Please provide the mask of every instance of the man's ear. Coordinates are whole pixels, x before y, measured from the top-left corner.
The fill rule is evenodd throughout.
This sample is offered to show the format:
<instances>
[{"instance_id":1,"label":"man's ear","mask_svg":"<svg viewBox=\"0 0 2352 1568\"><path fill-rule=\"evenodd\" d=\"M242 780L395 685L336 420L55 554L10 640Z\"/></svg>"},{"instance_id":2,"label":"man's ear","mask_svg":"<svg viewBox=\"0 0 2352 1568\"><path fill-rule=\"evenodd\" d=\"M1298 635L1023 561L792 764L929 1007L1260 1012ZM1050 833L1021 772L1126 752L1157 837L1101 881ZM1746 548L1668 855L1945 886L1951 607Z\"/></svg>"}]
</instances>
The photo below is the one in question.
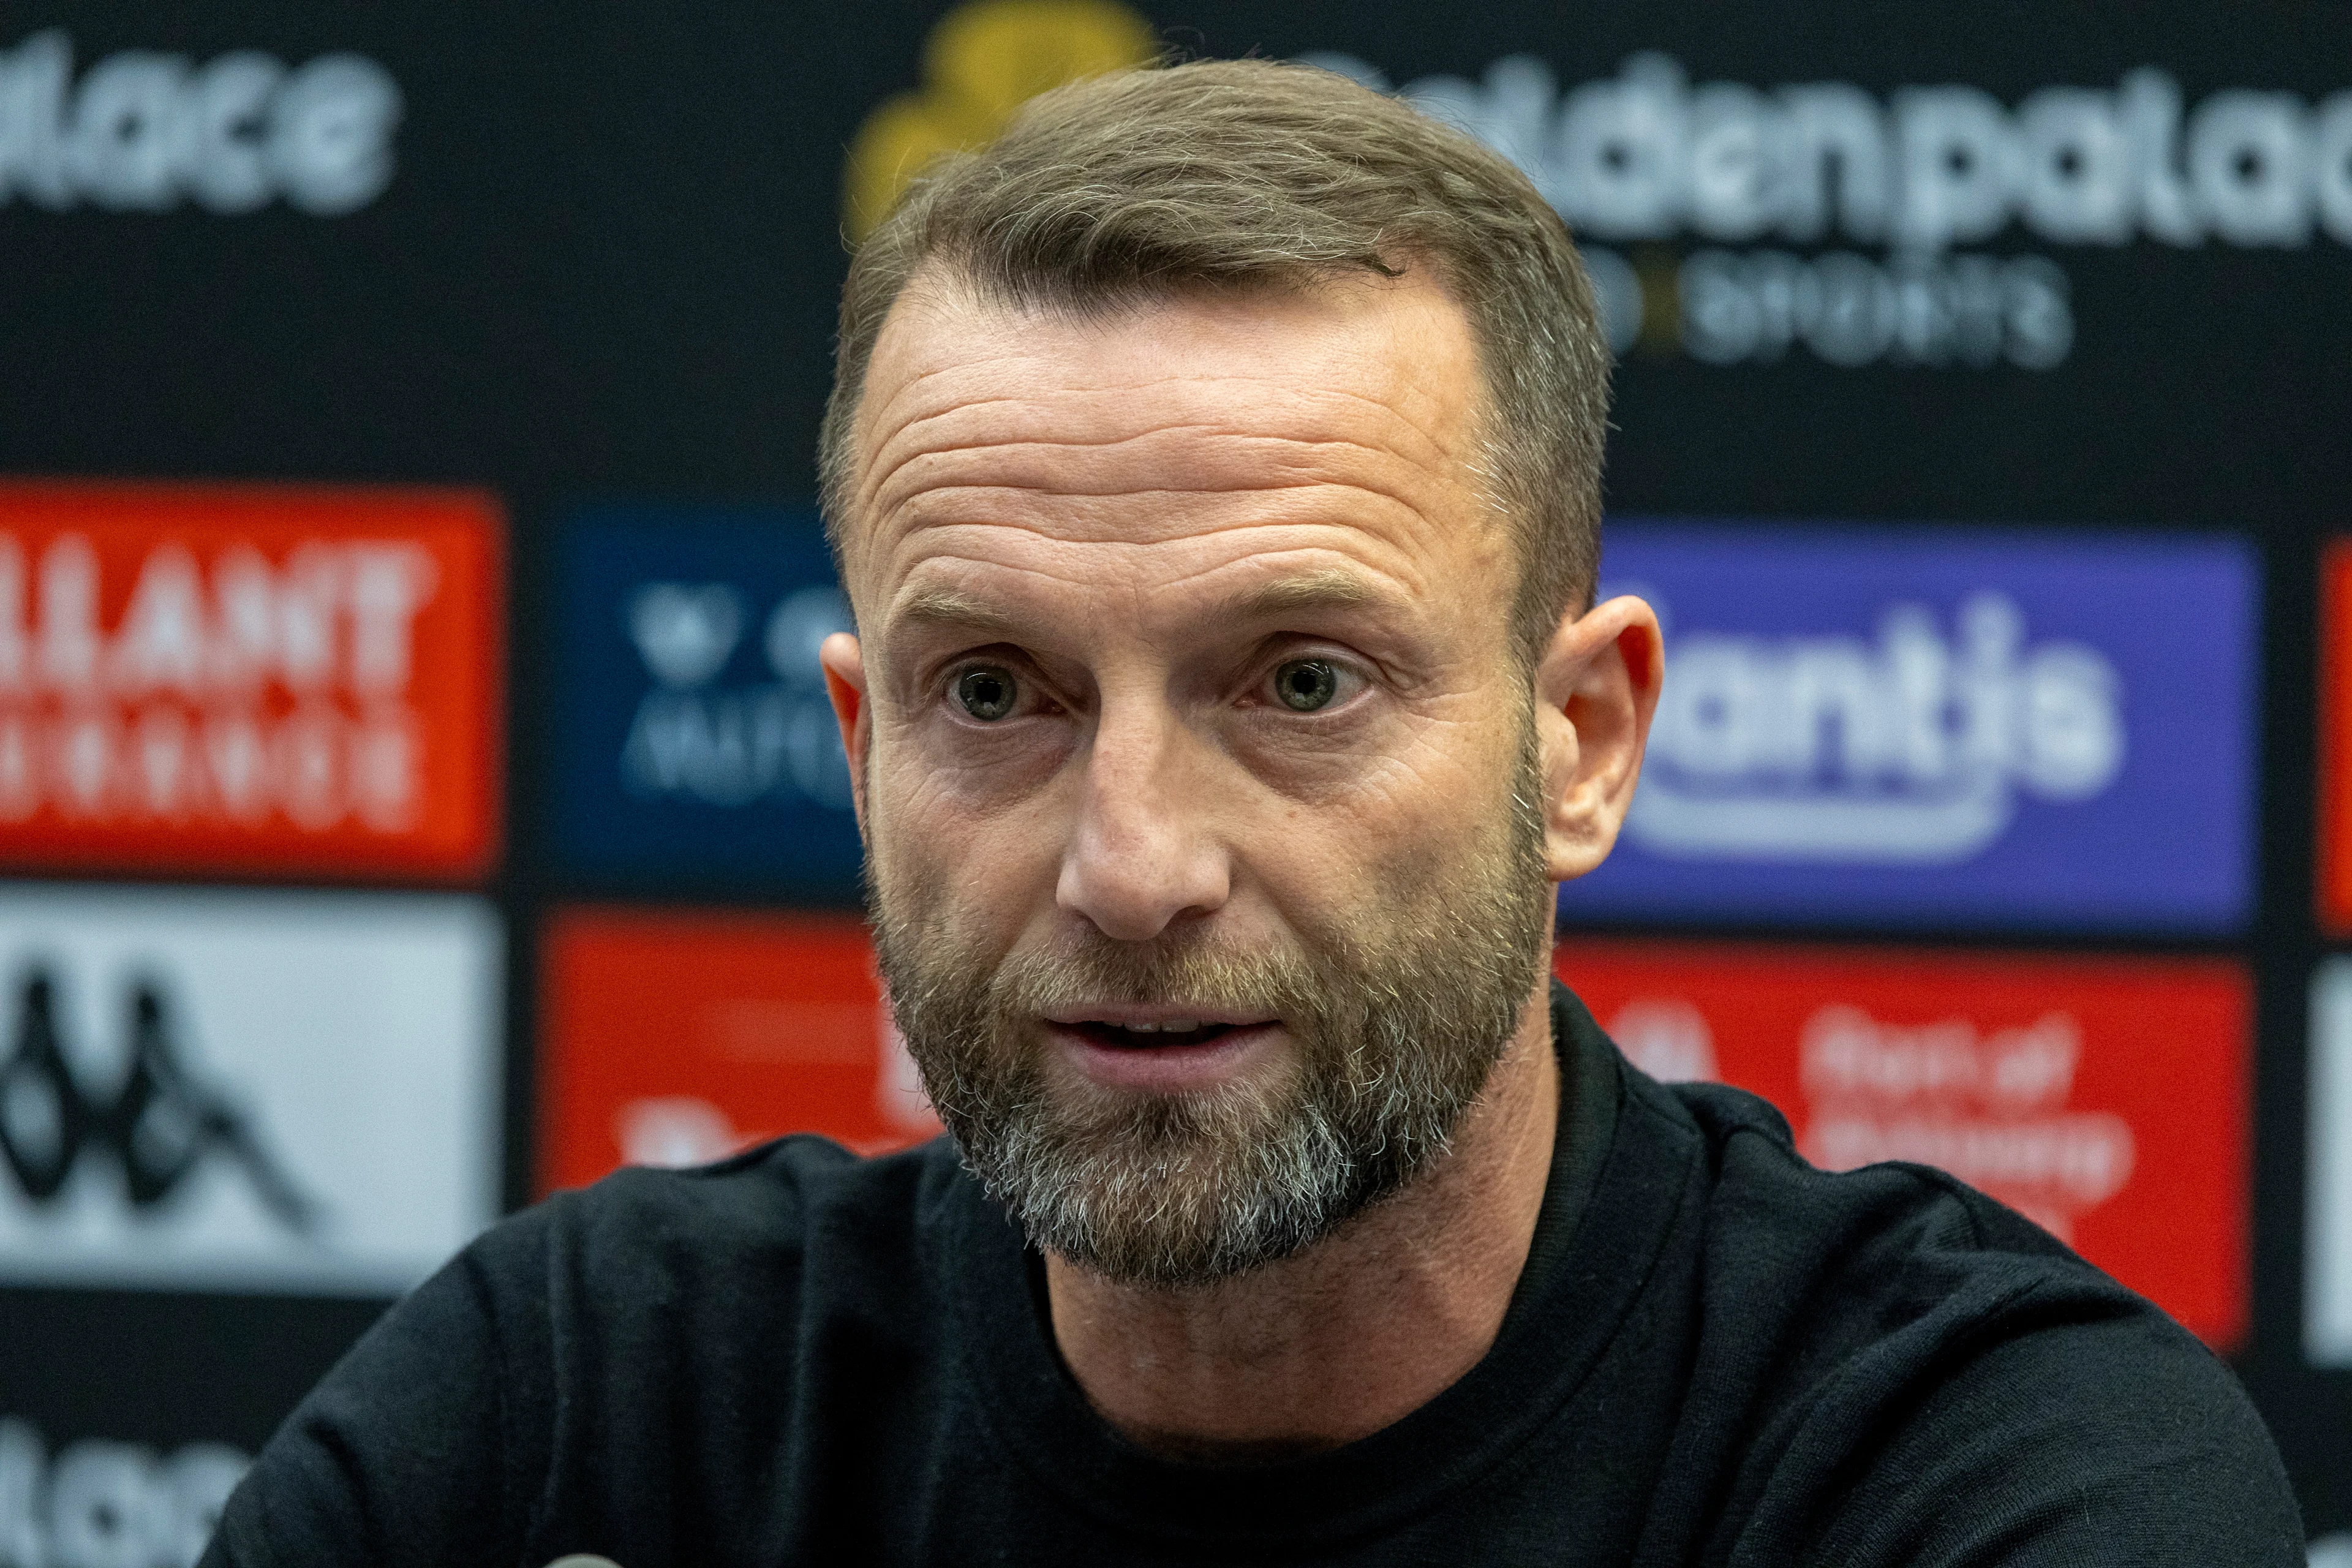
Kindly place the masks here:
<instances>
[{"instance_id":1,"label":"man's ear","mask_svg":"<svg viewBox=\"0 0 2352 1568\"><path fill-rule=\"evenodd\" d=\"M1664 651L1658 621L1648 605L1636 597L1621 596L1564 619L1535 668L1536 716L1544 769L1547 872L1554 881L1565 881L1594 870L1609 854L1629 809L1663 680Z\"/></svg>"},{"instance_id":2,"label":"man's ear","mask_svg":"<svg viewBox=\"0 0 2352 1568\"><path fill-rule=\"evenodd\" d=\"M866 838L866 769L871 721L859 639L850 633L834 633L824 639L819 649L819 660L844 746L852 786L852 799L862 842Z\"/></svg>"}]
</instances>

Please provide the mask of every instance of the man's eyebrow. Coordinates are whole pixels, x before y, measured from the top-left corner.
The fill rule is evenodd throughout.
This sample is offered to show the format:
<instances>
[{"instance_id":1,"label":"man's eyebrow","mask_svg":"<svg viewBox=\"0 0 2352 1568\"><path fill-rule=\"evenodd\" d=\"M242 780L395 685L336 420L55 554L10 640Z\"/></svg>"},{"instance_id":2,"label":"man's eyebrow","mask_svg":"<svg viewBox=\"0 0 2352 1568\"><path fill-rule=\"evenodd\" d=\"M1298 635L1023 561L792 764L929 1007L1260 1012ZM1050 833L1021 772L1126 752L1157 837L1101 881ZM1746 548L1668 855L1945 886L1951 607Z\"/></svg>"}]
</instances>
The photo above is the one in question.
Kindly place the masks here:
<instances>
[{"instance_id":1,"label":"man's eyebrow","mask_svg":"<svg viewBox=\"0 0 2352 1568\"><path fill-rule=\"evenodd\" d=\"M1245 619L1263 620L1323 610L1357 608L1391 603L1391 596L1357 574L1334 566L1266 581L1236 597L1222 613ZM1028 623L972 595L949 585L929 584L912 589L891 607L886 624L892 630L931 628L1006 641L1020 641L1031 628Z\"/></svg>"},{"instance_id":2,"label":"man's eyebrow","mask_svg":"<svg viewBox=\"0 0 2352 1568\"><path fill-rule=\"evenodd\" d=\"M934 584L915 588L892 606L886 625L894 631L927 627L986 637L994 640L1016 640L1024 628L1022 621L960 589Z\"/></svg>"},{"instance_id":3,"label":"man's eyebrow","mask_svg":"<svg viewBox=\"0 0 2352 1568\"><path fill-rule=\"evenodd\" d=\"M1390 597L1355 573L1334 567L1325 567L1311 572L1271 580L1243 595L1233 608L1243 616L1262 619L1319 610L1357 608L1387 603Z\"/></svg>"}]
</instances>

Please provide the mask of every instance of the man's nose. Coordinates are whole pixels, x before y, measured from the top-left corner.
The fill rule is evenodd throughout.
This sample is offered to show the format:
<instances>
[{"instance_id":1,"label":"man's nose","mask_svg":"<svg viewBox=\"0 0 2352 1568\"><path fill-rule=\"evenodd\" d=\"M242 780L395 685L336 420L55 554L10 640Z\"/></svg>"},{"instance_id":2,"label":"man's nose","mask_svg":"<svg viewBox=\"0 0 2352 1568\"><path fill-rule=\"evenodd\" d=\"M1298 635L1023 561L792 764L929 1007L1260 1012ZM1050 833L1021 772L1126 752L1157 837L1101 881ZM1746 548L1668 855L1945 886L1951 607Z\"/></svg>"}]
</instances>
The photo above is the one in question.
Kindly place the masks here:
<instances>
[{"instance_id":1,"label":"man's nose","mask_svg":"<svg viewBox=\"0 0 2352 1568\"><path fill-rule=\"evenodd\" d=\"M1173 714L1147 710L1103 715L1084 763L1081 801L1057 881L1057 901L1062 908L1084 916L1114 941L1150 941L1181 917L1209 912L1223 905L1230 892L1230 862L1209 811L1203 762Z\"/></svg>"}]
</instances>

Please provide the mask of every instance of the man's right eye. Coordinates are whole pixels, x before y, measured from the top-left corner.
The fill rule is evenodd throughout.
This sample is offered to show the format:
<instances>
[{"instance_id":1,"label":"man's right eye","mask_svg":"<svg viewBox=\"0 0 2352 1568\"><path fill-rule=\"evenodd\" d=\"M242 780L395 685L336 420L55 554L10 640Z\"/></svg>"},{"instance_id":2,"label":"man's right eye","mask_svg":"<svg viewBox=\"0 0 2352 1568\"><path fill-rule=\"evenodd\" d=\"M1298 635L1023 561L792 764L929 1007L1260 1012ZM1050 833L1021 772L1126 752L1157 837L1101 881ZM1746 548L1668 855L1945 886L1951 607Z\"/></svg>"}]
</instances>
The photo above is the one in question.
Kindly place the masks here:
<instances>
[{"instance_id":1,"label":"man's right eye","mask_svg":"<svg viewBox=\"0 0 2352 1568\"><path fill-rule=\"evenodd\" d=\"M956 700L971 717L986 722L1003 719L1013 711L1018 698L1018 689L1012 673L999 667L978 667L965 670L956 677L952 688Z\"/></svg>"}]
</instances>

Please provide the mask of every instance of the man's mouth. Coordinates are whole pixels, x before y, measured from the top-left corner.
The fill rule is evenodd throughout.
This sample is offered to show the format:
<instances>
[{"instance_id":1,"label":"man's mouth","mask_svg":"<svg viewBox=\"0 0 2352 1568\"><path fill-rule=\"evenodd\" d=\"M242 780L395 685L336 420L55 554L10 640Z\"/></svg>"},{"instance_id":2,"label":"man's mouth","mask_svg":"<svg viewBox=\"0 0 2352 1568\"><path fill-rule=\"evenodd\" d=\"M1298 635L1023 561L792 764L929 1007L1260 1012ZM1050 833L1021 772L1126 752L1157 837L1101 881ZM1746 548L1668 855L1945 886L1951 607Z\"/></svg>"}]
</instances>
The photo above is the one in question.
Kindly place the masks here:
<instances>
[{"instance_id":1,"label":"man's mouth","mask_svg":"<svg viewBox=\"0 0 2352 1568\"><path fill-rule=\"evenodd\" d=\"M1207 1045L1251 1026L1187 1019L1172 1019L1161 1022L1120 1024L1098 1020L1083 1020L1066 1026L1094 1045L1113 1049L1148 1050Z\"/></svg>"},{"instance_id":2,"label":"man's mouth","mask_svg":"<svg viewBox=\"0 0 2352 1568\"><path fill-rule=\"evenodd\" d=\"M1081 1003L1045 1020L1049 1033L1058 1038L1079 1070L1100 1085L1120 1092L1176 1093L1213 1089L1237 1073L1254 1070L1278 1036L1279 1019L1250 1017L1244 1012L1189 1006L1181 1003L1139 1005Z\"/></svg>"}]
</instances>

